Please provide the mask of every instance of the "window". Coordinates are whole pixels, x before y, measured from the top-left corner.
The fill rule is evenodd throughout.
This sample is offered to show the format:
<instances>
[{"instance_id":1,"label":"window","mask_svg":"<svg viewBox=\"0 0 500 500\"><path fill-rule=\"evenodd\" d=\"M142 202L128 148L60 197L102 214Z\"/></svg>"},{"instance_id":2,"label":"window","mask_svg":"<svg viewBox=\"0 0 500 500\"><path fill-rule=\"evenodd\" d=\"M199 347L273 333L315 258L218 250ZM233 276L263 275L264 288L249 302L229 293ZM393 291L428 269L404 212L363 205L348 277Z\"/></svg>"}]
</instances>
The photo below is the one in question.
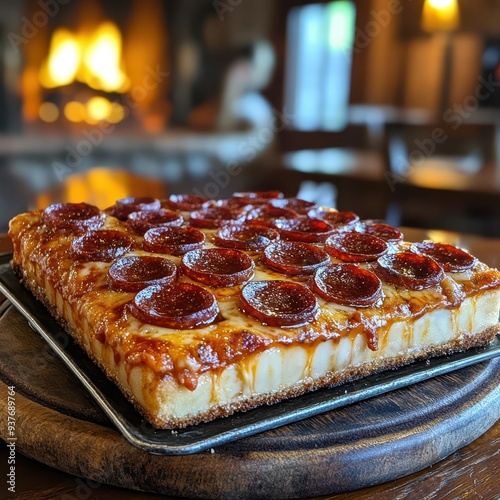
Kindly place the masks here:
<instances>
[{"instance_id":1,"label":"window","mask_svg":"<svg viewBox=\"0 0 500 500\"><path fill-rule=\"evenodd\" d=\"M355 31L355 4L351 1L340 0L327 3L306 5L292 9L288 17L287 63L285 97L286 108L293 117L291 127L303 131L319 130L332 131L342 130L346 126L351 76L351 65Z\"/></svg>"}]
</instances>

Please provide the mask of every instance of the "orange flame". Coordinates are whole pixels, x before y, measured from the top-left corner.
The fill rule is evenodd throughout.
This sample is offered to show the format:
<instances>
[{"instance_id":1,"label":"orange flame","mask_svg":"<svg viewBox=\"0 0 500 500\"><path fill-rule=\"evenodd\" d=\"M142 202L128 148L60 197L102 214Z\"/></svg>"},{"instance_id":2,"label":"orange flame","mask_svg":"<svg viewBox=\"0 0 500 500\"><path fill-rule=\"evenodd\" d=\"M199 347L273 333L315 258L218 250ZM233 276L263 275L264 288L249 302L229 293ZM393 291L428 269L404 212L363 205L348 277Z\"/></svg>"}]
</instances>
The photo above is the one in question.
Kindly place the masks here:
<instances>
[{"instance_id":1,"label":"orange flame","mask_svg":"<svg viewBox=\"0 0 500 500\"><path fill-rule=\"evenodd\" d=\"M101 23L91 34L75 34L64 28L57 29L52 36L50 44L49 55L42 65L40 72L40 82L44 88L54 88L70 84L76 81L85 83L91 88L108 92L126 92L129 86L129 81L123 69L122 56L122 40L120 32L116 25L109 21Z\"/></svg>"}]
</instances>

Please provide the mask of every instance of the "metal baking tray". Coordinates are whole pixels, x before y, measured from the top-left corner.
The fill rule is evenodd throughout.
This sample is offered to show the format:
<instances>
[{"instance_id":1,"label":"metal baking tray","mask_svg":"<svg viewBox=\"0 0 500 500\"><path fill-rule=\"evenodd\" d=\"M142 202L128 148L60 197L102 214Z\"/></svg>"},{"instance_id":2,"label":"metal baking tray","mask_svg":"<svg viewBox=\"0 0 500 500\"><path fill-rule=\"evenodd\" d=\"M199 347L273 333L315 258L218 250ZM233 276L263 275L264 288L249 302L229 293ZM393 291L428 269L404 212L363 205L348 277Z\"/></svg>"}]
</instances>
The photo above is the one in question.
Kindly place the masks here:
<instances>
[{"instance_id":1,"label":"metal baking tray","mask_svg":"<svg viewBox=\"0 0 500 500\"><path fill-rule=\"evenodd\" d=\"M111 421L131 444L150 453L165 455L181 455L195 453L301 420L426 380L456 370L500 356L500 335L489 346L451 355L413 363L395 370L389 370L332 388L318 390L271 406L265 406L246 412L176 431L156 429L146 422L112 382L105 377L102 372L60 326L44 307L19 281L9 265L11 255L2 255L0 259L0 290L25 317L30 327L41 335L49 345L86 388Z\"/></svg>"}]
</instances>

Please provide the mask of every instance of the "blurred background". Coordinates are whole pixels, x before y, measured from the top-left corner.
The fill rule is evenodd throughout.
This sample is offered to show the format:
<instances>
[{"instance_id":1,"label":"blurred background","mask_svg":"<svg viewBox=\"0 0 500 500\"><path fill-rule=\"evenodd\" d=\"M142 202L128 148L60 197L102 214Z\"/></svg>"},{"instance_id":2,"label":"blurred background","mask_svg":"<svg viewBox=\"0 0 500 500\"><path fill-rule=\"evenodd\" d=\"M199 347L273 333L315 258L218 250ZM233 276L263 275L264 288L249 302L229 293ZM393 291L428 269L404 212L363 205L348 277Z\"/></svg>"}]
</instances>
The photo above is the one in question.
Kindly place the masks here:
<instances>
[{"instance_id":1,"label":"blurred background","mask_svg":"<svg viewBox=\"0 0 500 500\"><path fill-rule=\"evenodd\" d=\"M392 224L445 229L500 237L500 2L494 0L140 0L0 0L0 232L5 232L11 215L60 200L92 202L104 208L125 195L165 196L171 193L193 193L211 198L228 196L235 191L278 189L286 194L357 212L363 218L387 219Z\"/></svg>"}]
</instances>

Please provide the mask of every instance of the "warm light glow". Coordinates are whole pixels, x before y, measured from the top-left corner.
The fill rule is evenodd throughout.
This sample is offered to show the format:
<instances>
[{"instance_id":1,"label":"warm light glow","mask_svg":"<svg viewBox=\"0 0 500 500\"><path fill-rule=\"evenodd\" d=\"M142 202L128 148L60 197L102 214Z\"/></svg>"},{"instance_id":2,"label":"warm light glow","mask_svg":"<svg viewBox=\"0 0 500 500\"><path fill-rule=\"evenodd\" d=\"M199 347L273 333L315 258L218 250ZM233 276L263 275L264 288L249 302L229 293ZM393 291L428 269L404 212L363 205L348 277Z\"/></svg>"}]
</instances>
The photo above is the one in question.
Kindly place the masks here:
<instances>
[{"instance_id":1,"label":"warm light glow","mask_svg":"<svg viewBox=\"0 0 500 500\"><path fill-rule=\"evenodd\" d=\"M48 59L42 66L40 76L41 83L44 87L49 88L63 86L73 82L77 73L80 64L81 54L81 49L77 39L72 33L65 29L57 29L54 33L51 40Z\"/></svg>"},{"instance_id":2,"label":"warm light glow","mask_svg":"<svg viewBox=\"0 0 500 500\"><path fill-rule=\"evenodd\" d=\"M132 177L126 175L122 172L113 170L99 169L88 171L86 178L87 177L88 191L98 194L100 198L99 201L100 206L111 206L117 200L129 196L130 188L131 187L126 184L132 181Z\"/></svg>"},{"instance_id":3,"label":"warm light glow","mask_svg":"<svg viewBox=\"0 0 500 500\"><path fill-rule=\"evenodd\" d=\"M409 181L413 184L420 187L431 189L443 189L444 186L448 189L457 191L466 190L468 185L470 182L470 176L461 172L451 169L443 168L437 161L428 160L426 166L419 166L419 168L413 168L409 176Z\"/></svg>"},{"instance_id":4,"label":"warm light glow","mask_svg":"<svg viewBox=\"0 0 500 500\"><path fill-rule=\"evenodd\" d=\"M86 107L86 121L90 123L105 120L109 117L112 108L109 100L103 97L93 97L87 102Z\"/></svg>"},{"instance_id":5,"label":"warm light glow","mask_svg":"<svg viewBox=\"0 0 500 500\"><path fill-rule=\"evenodd\" d=\"M64 108L64 115L70 122L78 123L83 121L89 124L96 124L101 121L105 120L111 123L118 123L124 119L126 115L125 108L120 104L115 102L111 102L104 97L97 96L92 98L86 104L76 101L71 101L66 104Z\"/></svg>"},{"instance_id":6,"label":"warm light glow","mask_svg":"<svg viewBox=\"0 0 500 500\"><path fill-rule=\"evenodd\" d=\"M112 103L111 106L111 110L109 115L107 119L110 123L118 123L124 119L125 115L125 110L123 106L118 103Z\"/></svg>"},{"instance_id":7,"label":"warm light glow","mask_svg":"<svg viewBox=\"0 0 500 500\"><path fill-rule=\"evenodd\" d=\"M87 183L85 178L81 176L76 175L67 179L71 179L65 184L66 198L72 202L75 202L72 200L87 200L88 191L89 191Z\"/></svg>"},{"instance_id":8,"label":"warm light glow","mask_svg":"<svg viewBox=\"0 0 500 500\"><path fill-rule=\"evenodd\" d=\"M127 87L127 78L120 66L121 62L122 41L120 32L116 26L110 22L106 22L101 24L92 36L86 46L83 59L84 69L84 78L87 84L93 88L100 89L108 92L119 91L125 91Z\"/></svg>"},{"instance_id":9,"label":"warm light glow","mask_svg":"<svg viewBox=\"0 0 500 500\"><path fill-rule=\"evenodd\" d=\"M145 71L147 67L155 68L160 60L162 64L162 71L168 72L170 68L170 50L164 18L165 0L147 0L147 8L144 7L144 0L130 0L130 11L124 40L123 57L130 88L144 85ZM147 92L143 93L140 99L135 101L134 114L140 121L151 112L155 111L165 103L165 98L168 94L168 86L171 79L167 78L154 85L148 85Z\"/></svg>"},{"instance_id":10,"label":"warm light glow","mask_svg":"<svg viewBox=\"0 0 500 500\"><path fill-rule=\"evenodd\" d=\"M434 230L429 230L427 234L428 234L428 238L434 241L453 245L458 246L460 242L460 234L448 231Z\"/></svg>"},{"instance_id":11,"label":"warm light glow","mask_svg":"<svg viewBox=\"0 0 500 500\"><path fill-rule=\"evenodd\" d=\"M53 103L49 102L43 102L38 111L38 114L41 120L48 123L52 123L56 121L59 116L59 110L57 106Z\"/></svg>"},{"instance_id":12,"label":"warm light glow","mask_svg":"<svg viewBox=\"0 0 500 500\"><path fill-rule=\"evenodd\" d=\"M436 9L446 9L450 7L454 2L456 0L428 0L429 4Z\"/></svg>"},{"instance_id":13,"label":"warm light glow","mask_svg":"<svg viewBox=\"0 0 500 500\"><path fill-rule=\"evenodd\" d=\"M164 115L159 113L151 112L142 116L142 125L145 131L152 133L157 133L164 129L165 125L165 120Z\"/></svg>"},{"instance_id":14,"label":"warm light glow","mask_svg":"<svg viewBox=\"0 0 500 500\"><path fill-rule=\"evenodd\" d=\"M86 112L85 107L82 103L75 101L71 101L66 104L64 108L64 116L70 121L76 123L82 122L85 118Z\"/></svg>"},{"instance_id":15,"label":"warm light glow","mask_svg":"<svg viewBox=\"0 0 500 500\"><path fill-rule=\"evenodd\" d=\"M458 0L425 0L422 17L422 28L426 31L432 32L437 31L452 31L458 28L460 23L460 16L458 4Z\"/></svg>"},{"instance_id":16,"label":"warm light glow","mask_svg":"<svg viewBox=\"0 0 500 500\"><path fill-rule=\"evenodd\" d=\"M122 170L103 168L95 168L85 172L72 174L68 176L49 191L38 195L36 201L36 208L44 208L55 202L66 202L79 203L83 200L104 209L114 204L117 199L129 196L149 196L163 199L166 195L166 186L157 180L131 174Z\"/></svg>"},{"instance_id":17,"label":"warm light glow","mask_svg":"<svg viewBox=\"0 0 500 500\"><path fill-rule=\"evenodd\" d=\"M70 84L76 81L84 82L92 88L109 92L125 92L129 85L128 79L122 68L122 41L120 32L113 22L105 22L100 24L92 34L87 36L77 36L65 29L57 29L52 36L48 59L43 63L40 73L40 83L46 88L52 88Z\"/></svg>"},{"instance_id":18,"label":"warm light glow","mask_svg":"<svg viewBox=\"0 0 500 500\"><path fill-rule=\"evenodd\" d=\"M21 86L23 98L22 111L24 120L27 122L35 122L39 117L39 109L42 103L40 88L38 82L38 76L39 72L37 67L30 65L31 66L26 66L22 73L21 82Z\"/></svg>"}]
</instances>

